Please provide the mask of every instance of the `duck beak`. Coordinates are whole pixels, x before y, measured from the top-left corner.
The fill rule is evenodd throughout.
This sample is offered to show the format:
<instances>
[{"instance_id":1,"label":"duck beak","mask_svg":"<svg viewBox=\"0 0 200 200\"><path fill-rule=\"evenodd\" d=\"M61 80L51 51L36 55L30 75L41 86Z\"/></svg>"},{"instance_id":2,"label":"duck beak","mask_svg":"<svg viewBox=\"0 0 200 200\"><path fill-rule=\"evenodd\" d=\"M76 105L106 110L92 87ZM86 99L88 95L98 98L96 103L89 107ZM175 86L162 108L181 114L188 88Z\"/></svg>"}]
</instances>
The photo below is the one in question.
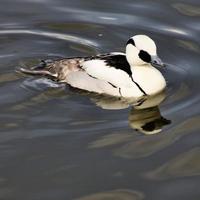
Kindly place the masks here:
<instances>
[{"instance_id":1,"label":"duck beak","mask_svg":"<svg viewBox=\"0 0 200 200\"><path fill-rule=\"evenodd\" d=\"M158 56L151 56L151 64L156 67L165 67L165 65L162 61Z\"/></svg>"}]
</instances>

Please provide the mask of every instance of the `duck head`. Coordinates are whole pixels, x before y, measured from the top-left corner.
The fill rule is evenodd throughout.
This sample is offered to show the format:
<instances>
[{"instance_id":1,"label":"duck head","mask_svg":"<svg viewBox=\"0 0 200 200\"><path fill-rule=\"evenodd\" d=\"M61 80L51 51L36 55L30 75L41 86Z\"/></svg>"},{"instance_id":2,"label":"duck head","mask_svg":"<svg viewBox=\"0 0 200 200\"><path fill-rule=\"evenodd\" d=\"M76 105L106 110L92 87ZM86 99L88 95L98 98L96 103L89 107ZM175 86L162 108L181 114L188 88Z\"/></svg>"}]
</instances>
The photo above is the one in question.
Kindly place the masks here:
<instances>
[{"instance_id":1,"label":"duck head","mask_svg":"<svg viewBox=\"0 0 200 200\"><path fill-rule=\"evenodd\" d=\"M141 66L150 64L154 66L164 66L163 62L161 60L157 55L157 48L155 42L149 37L145 35L135 35L128 40L126 46L126 56L127 60L131 66Z\"/></svg>"}]
</instances>

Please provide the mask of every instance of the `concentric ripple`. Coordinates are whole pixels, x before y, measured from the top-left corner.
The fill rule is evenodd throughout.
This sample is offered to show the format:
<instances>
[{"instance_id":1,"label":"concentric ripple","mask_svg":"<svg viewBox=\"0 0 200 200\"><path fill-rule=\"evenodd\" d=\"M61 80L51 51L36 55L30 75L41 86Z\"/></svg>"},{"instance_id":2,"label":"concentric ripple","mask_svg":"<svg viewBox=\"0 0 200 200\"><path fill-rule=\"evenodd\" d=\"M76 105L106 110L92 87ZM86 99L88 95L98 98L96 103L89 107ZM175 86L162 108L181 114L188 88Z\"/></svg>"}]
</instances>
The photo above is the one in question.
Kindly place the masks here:
<instances>
[{"instance_id":1,"label":"concentric ripple","mask_svg":"<svg viewBox=\"0 0 200 200\"><path fill-rule=\"evenodd\" d=\"M199 17L199 10L200 6L198 0L185 1L157 1L149 0L101 1L94 0L84 1L20 0L16 1L2 0L0 8L0 134L0 199L45 199L128 199L152 199L156 200L181 199L199 199L200 195L198 187L200 183L198 162L200 138L199 134L200 94L200 72L199 63L200 49L199 34L200 30ZM18 66L31 67L39 63L41 59L51 59L75 56L85 56L114 51L124 51L126 42L129 37L136 34L147 34L155 40L158 47L158 54L166 64L166 68L161 70L167 81L166 99L157 107L142 109L138 107L135 109L126 102L108 98L75 90L64 84L58 84L50 80L39 77L29 77L16 72ZM148 121L151 116L154 121Z\"/></svg>"}]
</instances>

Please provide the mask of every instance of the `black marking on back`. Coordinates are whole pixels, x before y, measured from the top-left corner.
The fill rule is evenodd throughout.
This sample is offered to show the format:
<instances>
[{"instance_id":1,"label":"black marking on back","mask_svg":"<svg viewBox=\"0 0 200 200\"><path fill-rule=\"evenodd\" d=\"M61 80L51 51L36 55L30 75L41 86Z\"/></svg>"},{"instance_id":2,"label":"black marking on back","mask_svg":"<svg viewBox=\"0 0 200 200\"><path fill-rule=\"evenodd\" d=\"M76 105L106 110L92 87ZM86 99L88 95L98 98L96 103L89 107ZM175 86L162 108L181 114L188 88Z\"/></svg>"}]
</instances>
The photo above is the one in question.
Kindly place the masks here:
<instances>
[{"instance_id":1,"label":"black marking on back","mask_svg":"<svg viewBox=\"0 0 200 200\"><path fill-rule=\"evenodd\" d=\"M107 66L113 67L117 69L119 69L125 71L130 77L132 74L132 72L129 64L127 60L125 55L112 55L108 56L106 58L106 56L99 59L105 60L103 61L105 62Z\"/></svg>"},{"instance_id":2,"label":"black marking on back","mask_svg":"<svg viewBox=\"0 0 200 200\"><path fill-rule=\"evenodd\" d=\"M126 72L130 77L131 79L136 85L144 95L148 95L146 93L140 86L137 82L135 82L132 76L132 73L131 68L127 60L125 55L117 55L107 54L103 54L105 55L101 55L94 57L97 59L104 60L104 62L105 62L107 66L117 68L115 69L119 69Z\"/></svg>"},{"instance_id":3,"label":"black marking on back","mask_svg":"<svg viewBox=\"0 0 200 200\"><path fill-rule=\"evenodd\" d=\"M131 44L134 46L136 46L134 41L131 37L127 42L126 45Z\"/></svg>"},{"instance_id":4,"label":"black marking on back","mask_svg":"<svg viewBox=\"0 0 200 200\"><path fill-rule=\"evenodd\" d=\"M140 59L141 59L146 62L149 63L151 62L151 57L148 52L144 51L145 50L140 50L139 55Z\"/></svg>"}]
</instances>

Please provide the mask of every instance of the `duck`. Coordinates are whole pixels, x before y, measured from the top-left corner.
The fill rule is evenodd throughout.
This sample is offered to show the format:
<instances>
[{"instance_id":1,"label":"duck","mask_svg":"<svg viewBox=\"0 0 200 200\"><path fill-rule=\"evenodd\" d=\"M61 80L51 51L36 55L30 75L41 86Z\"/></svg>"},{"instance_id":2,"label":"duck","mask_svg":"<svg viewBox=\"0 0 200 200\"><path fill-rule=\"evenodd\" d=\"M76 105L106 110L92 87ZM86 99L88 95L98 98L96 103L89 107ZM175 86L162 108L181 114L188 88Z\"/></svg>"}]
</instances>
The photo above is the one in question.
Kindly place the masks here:
<instances>
[{"instance_id":1,"label":"duck","mask_svg":"<svg viewBox=\"0 0 200 200\"><path fill-rule=\"evenodd\" d=\"M154 95L163 91L166 87L166 81L161 72L156 68L165 66L157 54L157 48L155 42L148 35L136 35L128 39L126 46L125 53L119 52L115 52L100 54L93 56L64 58L51 61L47 60L42 62L37 66L30 68L19 68L20 72L31 75L38 75L46 77L58 82L59 83L65 83L75 88L90 92L112 96L123 98L131 98L138 99L142 97Z\"/></svg>"}]
</instances>

